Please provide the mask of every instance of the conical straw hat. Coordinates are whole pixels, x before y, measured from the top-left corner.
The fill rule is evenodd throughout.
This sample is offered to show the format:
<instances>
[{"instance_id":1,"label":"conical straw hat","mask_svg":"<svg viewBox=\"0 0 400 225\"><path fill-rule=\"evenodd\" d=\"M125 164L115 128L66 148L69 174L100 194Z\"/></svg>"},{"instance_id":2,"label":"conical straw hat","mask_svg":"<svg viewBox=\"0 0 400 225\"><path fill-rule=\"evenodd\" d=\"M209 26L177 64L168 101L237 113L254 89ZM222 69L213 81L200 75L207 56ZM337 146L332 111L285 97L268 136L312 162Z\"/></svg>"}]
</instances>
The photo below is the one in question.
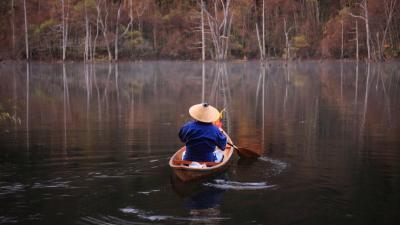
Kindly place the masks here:
<instances>
[{"instance_id":1,"label":"conical straw hat","mask_svg":"<svg viewBox=\"0 0 400 225\"><path fill-rule=\"evenodd\" d=\"M197 104L190 107L189 109L189 113L191 117L198 121L208 123L214 122L218 120L219 116L219 112L217 109L210 105L206 103L200 103L202 104Z\"/></svg>"}]
</instances>

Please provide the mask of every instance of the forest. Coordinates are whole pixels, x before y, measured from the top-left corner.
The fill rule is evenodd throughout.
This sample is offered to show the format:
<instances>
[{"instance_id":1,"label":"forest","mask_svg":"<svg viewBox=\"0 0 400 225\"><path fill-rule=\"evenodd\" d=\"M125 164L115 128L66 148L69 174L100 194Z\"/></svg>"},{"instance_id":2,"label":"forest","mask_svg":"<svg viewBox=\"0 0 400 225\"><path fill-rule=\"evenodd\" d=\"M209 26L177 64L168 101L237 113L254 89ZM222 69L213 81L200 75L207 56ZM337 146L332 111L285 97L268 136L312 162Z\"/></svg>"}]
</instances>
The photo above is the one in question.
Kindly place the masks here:
<instances>
[{"instance_id":1,"label":"forest","mask_svg":"<svg viewBox=\"0 0 400 225\"><path fill-rule=\"evenodd\" d=\"M398 0L1 0L0 5L0 60L70 60L103 61L160 59L193 60L302 59L361 59L379 61L400 58L400 4Z\"/></svg>"}]
</instances>

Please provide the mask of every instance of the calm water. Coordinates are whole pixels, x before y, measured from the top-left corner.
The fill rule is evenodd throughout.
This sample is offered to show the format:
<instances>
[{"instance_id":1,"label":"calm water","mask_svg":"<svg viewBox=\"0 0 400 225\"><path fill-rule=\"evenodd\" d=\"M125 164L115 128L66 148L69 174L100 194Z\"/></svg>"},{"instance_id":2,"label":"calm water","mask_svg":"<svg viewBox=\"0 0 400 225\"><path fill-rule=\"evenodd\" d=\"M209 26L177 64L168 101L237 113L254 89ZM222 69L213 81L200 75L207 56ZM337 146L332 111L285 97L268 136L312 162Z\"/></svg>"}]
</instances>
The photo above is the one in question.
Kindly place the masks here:
<instances>
[{"instance_id":1,"label":"calm water","mask_svg":"<svg viewBox=\"0 0 400 225\"><path fill-rule=\"evenodd\" d=\"M400 63L371 64L348 62L311 62L273 63L264 68L257 62L217 64L209 62L204 65L194 62L155 62L85 65L81 63L55 64L38 63L0 64L0 112L4 117L0 122L0 224L333 224L400 224ZM254 162L235 158L228 170L217 178L191 184L184 184L175 179L167 163L170 156L182 145L177 138L178 129L188 119L187 108L204 100L221 109L225 108L224 126L236 144L262 152L263 156Z\"/></svg>"}]
</instances>

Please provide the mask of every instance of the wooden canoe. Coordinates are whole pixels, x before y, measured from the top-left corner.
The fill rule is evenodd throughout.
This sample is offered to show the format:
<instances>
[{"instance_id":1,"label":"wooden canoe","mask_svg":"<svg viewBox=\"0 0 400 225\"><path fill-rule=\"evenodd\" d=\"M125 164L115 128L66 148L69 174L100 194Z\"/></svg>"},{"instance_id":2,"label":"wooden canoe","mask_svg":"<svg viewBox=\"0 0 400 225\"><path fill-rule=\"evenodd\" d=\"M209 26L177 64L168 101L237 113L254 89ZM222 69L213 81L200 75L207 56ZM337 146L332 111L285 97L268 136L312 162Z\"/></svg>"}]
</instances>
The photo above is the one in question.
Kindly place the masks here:
<instances>
[{"instance_id":1,"label":"wooden canoe","mask_svg":"<svg viewBox=\"0 0 400 225\"><path fill-rule=\"evenodd\" d=\"M208 166L204 168L193 168L188 166L192 161L188 161L182 160L182 155L186 148L185 146L178 150L170 159L169 164L172 169L177 177L181 180L185 182L196 180L212 176L218 174L226 169L233 154L233 148L227 145L224 151L224 156L223 161L219 163L206 162L200 163Z\"/></svg>"}]
</instances>

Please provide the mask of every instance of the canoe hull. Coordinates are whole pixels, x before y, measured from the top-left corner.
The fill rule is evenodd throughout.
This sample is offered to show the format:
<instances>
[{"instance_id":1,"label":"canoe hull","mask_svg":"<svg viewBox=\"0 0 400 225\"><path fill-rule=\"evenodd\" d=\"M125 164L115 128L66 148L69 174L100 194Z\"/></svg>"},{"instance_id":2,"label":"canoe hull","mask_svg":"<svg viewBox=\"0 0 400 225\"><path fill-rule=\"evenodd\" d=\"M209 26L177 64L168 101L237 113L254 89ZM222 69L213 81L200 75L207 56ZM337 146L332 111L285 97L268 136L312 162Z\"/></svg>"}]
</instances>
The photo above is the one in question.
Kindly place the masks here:
<instances>
[{"instance_id":1,"label":"canoe hull","mask_svg":"<svg viewBox=\"0 0 400 225\"><path fill-rule=\"evenodd\" d=\"M214 166L203 168L192 168L186 165L179 165L173 162L176 160L182 160L182 154L187 148L183 147L176 152L171 158L169 164L175 174L181 181L186 182L202 179L214 176L226 170L233 155L233 149L229 146L227 146L224 152L224 158L222 162Z\"/></svg>"}]
</instances>

